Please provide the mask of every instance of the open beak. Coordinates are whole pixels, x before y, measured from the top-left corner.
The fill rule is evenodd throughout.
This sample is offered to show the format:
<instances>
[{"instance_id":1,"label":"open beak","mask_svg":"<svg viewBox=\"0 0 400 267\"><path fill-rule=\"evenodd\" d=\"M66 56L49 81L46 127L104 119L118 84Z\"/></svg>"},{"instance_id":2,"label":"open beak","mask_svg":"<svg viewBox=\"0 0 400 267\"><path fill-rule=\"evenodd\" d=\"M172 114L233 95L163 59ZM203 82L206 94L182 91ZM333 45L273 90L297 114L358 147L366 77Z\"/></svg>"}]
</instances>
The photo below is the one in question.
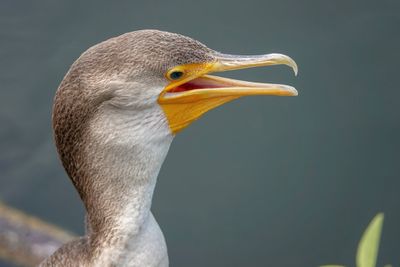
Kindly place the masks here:
<instances>
[{"instance_id":1,"label":"open beak","mask_svg":"<svg viewBox=\"0 0 400 267\"><path fill-rule=\"evenodd\" d=\"M298 70L296 63L288 56L280 54L272 54L253 56L243 56L220 54L216 54L216 61L205 63L195 63L178 66L179 69L184 71L185 75L180 79L171 81L160 94L158 101L167 117L170 128L173 133L177 133L206 112L218 106L243 96L258 95L291 96L295 96L298 94L295 88L287 85L277 84L249 82L209 75L207 73L218 72L264 66L276 65L283 64L291 67L296 75Z\"/></svg>"}]
</instances>

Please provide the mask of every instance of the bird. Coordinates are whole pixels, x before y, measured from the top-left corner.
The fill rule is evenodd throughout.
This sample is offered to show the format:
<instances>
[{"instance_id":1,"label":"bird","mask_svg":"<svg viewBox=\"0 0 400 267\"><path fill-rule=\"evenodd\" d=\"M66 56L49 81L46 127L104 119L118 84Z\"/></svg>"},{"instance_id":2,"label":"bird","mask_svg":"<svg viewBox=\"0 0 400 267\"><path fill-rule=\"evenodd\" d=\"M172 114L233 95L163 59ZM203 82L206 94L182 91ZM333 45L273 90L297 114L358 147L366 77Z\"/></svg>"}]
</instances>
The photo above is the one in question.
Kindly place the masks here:
<instances>
[{"instance_id":1,"label":"bird","mask_svg":"<svg viewBox=\"0 0 400 267\"><path fill-rule=\"evenodd\" d=\"M245 81L211 75L211 73L248 68L282 64L291 67L297 76L298 69L294 60L288 56L276 53L251 56L230 55L215 51L198 41L180 34L151 29L129 32L109 39L89 48L73 63L55 93L52 116L53 135L60 160L71 181L78 192L86 210L86 228L85 235L65 244L42 262L39 266L169 266L166 242L162 232L150 209L158 174L174 138L177 134L208 111L240 97L254 95L295 96L299 93L294 87L287 85Z\"/></svg>"}]
</instances>

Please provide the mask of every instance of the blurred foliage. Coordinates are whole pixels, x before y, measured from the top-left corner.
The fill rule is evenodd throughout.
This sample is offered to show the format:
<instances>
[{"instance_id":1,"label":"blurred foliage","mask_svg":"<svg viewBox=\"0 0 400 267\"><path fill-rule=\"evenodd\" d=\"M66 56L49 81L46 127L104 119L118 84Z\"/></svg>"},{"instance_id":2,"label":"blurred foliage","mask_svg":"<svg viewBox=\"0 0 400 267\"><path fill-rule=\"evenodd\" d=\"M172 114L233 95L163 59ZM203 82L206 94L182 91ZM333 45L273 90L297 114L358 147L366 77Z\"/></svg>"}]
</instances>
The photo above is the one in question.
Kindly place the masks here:
<instances>
[{"instance_id":1,"label":"blurred foliage","mask_svg":"<svg viewBox=\"0 0 400 267\"><path fill-rule=\"evenodd\" d=\"M376 263L379 249L380 238L384 219L384 213L379 213L374 217L365 231L359 243L356 258L356 267L376 267ZM341 265L323 265L322 267L346 267ZM390 265L385 265L385 267L393 267Z\"/></svg>"}]
</instances>

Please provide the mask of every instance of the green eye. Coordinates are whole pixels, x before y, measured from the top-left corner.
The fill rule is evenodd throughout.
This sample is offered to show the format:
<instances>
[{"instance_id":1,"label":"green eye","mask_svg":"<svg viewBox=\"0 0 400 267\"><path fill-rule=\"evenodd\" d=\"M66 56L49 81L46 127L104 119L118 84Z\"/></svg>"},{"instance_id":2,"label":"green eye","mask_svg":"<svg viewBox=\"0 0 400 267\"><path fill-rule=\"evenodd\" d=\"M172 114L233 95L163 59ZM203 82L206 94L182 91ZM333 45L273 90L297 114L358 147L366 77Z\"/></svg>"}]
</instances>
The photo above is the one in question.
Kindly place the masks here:
<instances>
[{"instance_id":1,"label":"green eye","mask_svg":"<svg viewBox=\"0 0 400 267\"><path fill-rule=\"evenodd\" d=\"M184 74L182 71L174 71L169 74L169 78L172 80L176 80L182 77Z\"/></svg>"}]
</instances>

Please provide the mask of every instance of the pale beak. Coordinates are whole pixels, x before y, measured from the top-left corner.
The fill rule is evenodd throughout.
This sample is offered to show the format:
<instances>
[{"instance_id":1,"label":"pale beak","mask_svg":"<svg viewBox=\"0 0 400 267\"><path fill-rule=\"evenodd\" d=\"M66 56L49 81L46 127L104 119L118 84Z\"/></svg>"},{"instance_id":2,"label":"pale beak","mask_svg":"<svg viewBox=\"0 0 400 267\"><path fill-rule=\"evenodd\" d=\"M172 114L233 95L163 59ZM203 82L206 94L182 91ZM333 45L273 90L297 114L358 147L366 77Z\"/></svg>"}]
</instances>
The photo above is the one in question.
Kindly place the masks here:
<instances>
[{"instance_id":1,"label":"pale beak","mask_svg":"<svg viewBox=\"0 0 400 267\"><path fill-rule=\"evenodd\" d=\"M185 70L186 75L179 80L171 82L159 96L159 103L163 109L167 117L172 132L176 133L184 128L203 114L209 110L232 100L243 96L258 95L291 96L295 96L298 94L296 89L290 86L281 84L259 83L238 80L207 75L209 73L264 66L276 65L283 64L291 67L296 75L298 71L297 64L288 56L280 54L272 54L253 56L242 56L221 54L217 54L214 62L188 64L179 66L179 68Z\"/></svg>"}]
</instances>

